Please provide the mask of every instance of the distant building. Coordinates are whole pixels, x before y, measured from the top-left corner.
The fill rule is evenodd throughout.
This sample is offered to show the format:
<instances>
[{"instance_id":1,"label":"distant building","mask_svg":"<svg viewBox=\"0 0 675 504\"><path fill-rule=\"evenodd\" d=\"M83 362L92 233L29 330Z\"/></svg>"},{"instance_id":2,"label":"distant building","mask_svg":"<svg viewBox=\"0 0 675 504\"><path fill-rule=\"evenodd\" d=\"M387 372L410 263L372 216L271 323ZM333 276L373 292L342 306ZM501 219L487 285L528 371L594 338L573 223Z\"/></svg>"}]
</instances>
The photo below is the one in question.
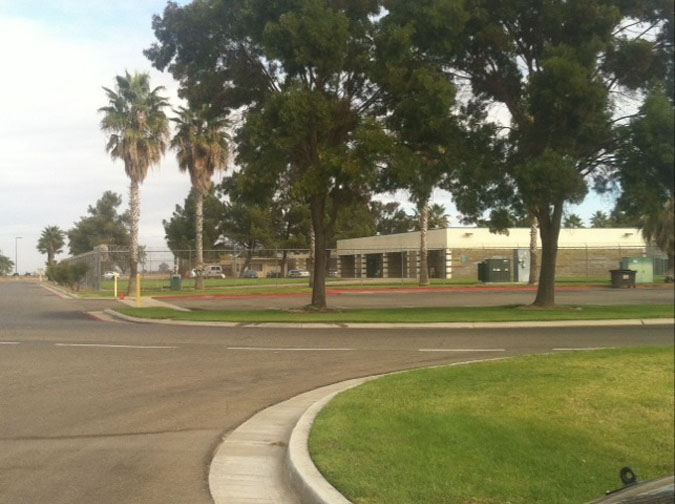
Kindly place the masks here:
<instances>
[{"instance_id":1,"label":"distant building","mask_svg":"<svg viewBox=\"0 0 675 504\"><path fill-rule=\"evenodd\" d=\"M508 234L493 234L486 228L455 228L429 230L427 236L429 274L431 278L476 278L478 264L488 258L500 257L511 259L514 272L520 268L519 281L529 275L529 258L530 228L513 228L508 230ZM625 257L640 257L648 254L648 249L638 229L630 228L575 228L560 230L557 276L589 276L606 275L608 270L617 268L620 260ZM419 257L420 231L406 233L337 240L338 271L342 278L417 278L419 274ZM541 245L538 237L539 251Z\"/></svg>"}]
</instances>

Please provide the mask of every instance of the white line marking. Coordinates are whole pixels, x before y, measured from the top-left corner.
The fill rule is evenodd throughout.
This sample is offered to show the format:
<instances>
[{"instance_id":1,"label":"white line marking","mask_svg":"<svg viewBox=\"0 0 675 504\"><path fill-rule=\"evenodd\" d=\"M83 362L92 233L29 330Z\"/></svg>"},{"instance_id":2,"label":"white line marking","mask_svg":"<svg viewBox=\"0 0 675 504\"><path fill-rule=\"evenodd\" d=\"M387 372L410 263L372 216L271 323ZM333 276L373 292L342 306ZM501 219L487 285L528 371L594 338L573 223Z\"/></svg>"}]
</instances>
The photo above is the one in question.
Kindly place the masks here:
<instances>
[{"instance_id":1,"label":"white line marking","mask_svg":"<svg viewBox=\"0 0 675 504\"><path fill-rule=\"evenodd\" d=\"M298 352L321 351L332 351L345 352L352 351L355 349L349 348L293 348L285 347L287 348L280 347L276 348L270 347L227 347L228 350L251 351L287 351L292 352L296 351Z\"/></svg>"},{"instance_id":2,"label":"white line marking","mask_svg":"<svg viewBox=\"0 0 675 504\"><path fill-rule=\"evenodd\" d=\"M472 352L505 352L507 349L419 349L418 352L463 352L467 353Z\"/></svg>"},{"instance_id":3,"label":"white line marking","mask_svg":"<svg viewBox=\"0 0 675 504\"><path fill-rule=\"evenodd\" d=\"M84 347L107 348L113 348L136 349L174 349L179 347L173 346L156 346L126 345L104 344L76 344L56 343L55 346L64 347Z\"/></svg>"},{"instance_id":4,"label":"white line marking","mask_svg":"<svg viewBox=\"0 0 675 504\"><path fill-rule=\"evenodd\" d=\"M0 341L0 345L19 345L20 343L21 342L7 341Z\"/></svg>"},{"instance_id":5,"label":"white line marking","mask_svg":"<svg viewBox=\"0 0 675 504\"><path fill-rule=\"evenodd\" d=\"M561 348L554 348L551 350L556 351L591 351L595 350L612 349L616 347L571 347L567 348L563 347Z\"/></svg>"}]
</instances>

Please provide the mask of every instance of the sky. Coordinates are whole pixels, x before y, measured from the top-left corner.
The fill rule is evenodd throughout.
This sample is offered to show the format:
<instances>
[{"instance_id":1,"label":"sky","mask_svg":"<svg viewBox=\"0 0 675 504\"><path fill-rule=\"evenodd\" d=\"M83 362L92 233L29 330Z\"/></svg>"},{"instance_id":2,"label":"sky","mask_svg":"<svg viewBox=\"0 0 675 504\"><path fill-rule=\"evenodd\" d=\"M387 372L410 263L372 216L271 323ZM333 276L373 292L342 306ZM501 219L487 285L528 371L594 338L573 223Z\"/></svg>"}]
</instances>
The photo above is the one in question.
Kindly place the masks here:
<instances>
[{"instance_id":1,"label":"sky","mask_svg":"<svg viewBox=\"0 0 675 504\"><path fill-rule=\"evenodd\" d=\"M115 75L133 71L149 72L153 86L162 85L173 106L178 106L177 86L170 75L154 70L141 52L155 41L150 22L153 14L162 14L166 0L0 0L0 60L3 66L0 81L0 109L3 119L0 123L0 252L18 262L18 272L36 272L47 259L35 249L42 229L53 225L69 230L107 189L123 195L123 210L128 204L128 182L122 161L113 161L105 151L105 137L99 127L101 116L97 110L107 103L102 86L113 87ZM162 220L170 218L176 204L182 204L190 188L189 176L179 172L174 153L168 152L159 166L151 171L141 188L141 217L139 242L151 248L166 248ZM569 208L587 221L595 210L609 211L613 205L612 197L591 194L582 205ZM445 205L451 225L460 225L449 193L434 191L433 202ZM384 201L396 200L411 208L403 193L381 196Z\"/></svg>"}]
</instances>

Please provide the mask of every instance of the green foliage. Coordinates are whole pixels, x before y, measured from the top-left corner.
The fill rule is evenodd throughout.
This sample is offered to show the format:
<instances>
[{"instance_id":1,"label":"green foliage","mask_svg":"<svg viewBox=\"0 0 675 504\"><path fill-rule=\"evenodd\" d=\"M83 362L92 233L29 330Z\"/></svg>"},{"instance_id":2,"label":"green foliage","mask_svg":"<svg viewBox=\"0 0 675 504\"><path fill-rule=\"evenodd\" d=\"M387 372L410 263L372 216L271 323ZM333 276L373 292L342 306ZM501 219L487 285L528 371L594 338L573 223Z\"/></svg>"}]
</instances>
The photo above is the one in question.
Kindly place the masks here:
<instances>
[{"instance_id":1,"label":"green foliage","mask_svg":"<svg viewBox=\"0 0 675 504\"><path fill-rule=\"evenodd\" d=\"M342 2L310 0L286 2L215 0L210 2L194 2L184 7L169 3L162 17L155 17L153 24L158 42L145 53L158 69L168 68L182 85L182 92L194 104L208 103L225 111L239 110L245 120L237 134L238 162L244 172L250 170L266 174L267 181L291 181L293 199L311 207L317 251L325 250L340 209L369 193L376 167L369 154L378 126L364 118L376 102L377 90L368 77L372 59L371 42L381 2L370 0ZM320 268L312 303L325 305L324 270ZM317 257L317 265L326 261L322 251Z\"/></svg>"},{"instance_id":2,"label":"green foliage","mask_svg":"<svg viewBox=\"0 0 675 504\"><path fill-rule=\"evenodd\" d=\"M192 188L185 200L183 206L177 205L172 215L171 219L162 221L165 232L165 238L168 245L175 256L183 259L194 258L196 229L195 228L195 190ZM222 245L218 243L220 236L218 227L223 211L223 203L217 198L213 188L204 199L203 211L204 219L203 239L205 246L205 260L211 262L218 258L217 250L222 249Z\"/></svg>"},{"instance_id":3,"label":"green foliage","mask_svg":"<svg viewBox=\"0 0 675 504\"><path fill-rule=\"evenodd\" d=\"M404 211L397 202L383 203L374 199L369 205L375 221L375 228L377 233L384 235L409 232L414 229L416 225L415 219Z\"/></svg>"},{"instance_id":4,"label":"green foliage","mask_svg":"<svg viewBox=\"0 0 675 504\"><path fill-rule=\"evenodd\" d=\"M591 216L590 225L591 228L605 228L612 227L610 219L605 212L597 211Z\"/></svg>"},{"instance_id":5,"label":"green foliage","mask_svg":"<svg viewBox=\"0 0 675 504\"><path fill-rule=\"evenodd\" d=\"M47 264L48 266L54 263L56 254L61 253L65 242L65 232L57 226L46 226L43 230L39 239L36 247L38 251L44 254L47 254Z\"/></svg>"},{"instance_id":6,"label":"green foliage","mask_svg":"<svg viewBox=\"0 0 675 504\"><path fill-rule=\"evenodd\" d=\"M131 180L141 183L146 177L149 167L159 162L166 148L169 133L168 120L163 110L168 104L165 98L158 93L164 89L160 87L151 89L148 73L138 73L130 74L126 71L124 76L117 75L115 90L103 87L108 99L108 105L99 109L104 115L100 125L102 130L108 135L106 149L113 159L120 159L124 161L126 173Z\"/></svg>"},{"instance_id":7,"label":"green foliage","mask_svg":"<svg viewBox=\"0 0 675 504\"><path fill-rule=\"evenodd\" d=\"M82 281L86 275L89 266L85 263L78 262L76 263L69 263L53 264L48 266L46 274L48 279L60 285L66 286L73 290L79 290Z\"/></svg>"},{"instance_id":8,"label":"green foliage","mask_svg":"<svg viewBox=\"0 0 675 504\"><path fill-rule=\"evenodd\" d=\"M582 2L516 0L508 2L473 0L464 3L447 0L427 0L413 3L394 0L388 4L390 13L401 22L414 26L413 39L418 51L440 61L470 86L465 89L468 102L464 115L467 126L492 122L484 111L499 109L509 113L496 140L486 144L487 152L496 146L491 165L471 161L457 171L461 180L451 186L459 210L471 220L478 221L489 210L496 229L508 225L511 216L534 216L538 220L543 245L541 274L536 304L552 304L558 236L565 203L582 201L587 191L587 178L610 159L614 149L612 116L622 91L647 87L662 70L660 34L671 22L666 8L647 8L642 0L615 1L593 0ZM444 18L436 15L441 10L459 10L459 15ZM646 23L640 30L623 28L637 21Z\"/></svg>"},{"instance_id":9,"label":"green foliage","mask_svg":"<svg viewBox=\"0 0 675 504\"><path fill-rule=\"evenodd\" d=\"M449 227L449 217L446 213L445 206L438 204L433 204L429 206L428 229L435 229L439 228L443 229ZM415 230L420 230L420 219L419 210L415 208L415 213L413 217L413 226Z\"/></svg>"},{"instance_id":10,"label":"green foliage","mask_svg":"<svg viewBox=\"0 0 675 504\"><path fill-rule=\"evenodd\" d=\"M617 201L617 210L635 218L645 237L649 241L654 240L663 251L673 257L674 232L672 219L675 179L675 124L673 114L673 102L658 86L648 96L636 117L619 131L620 148L617 154L618 169L612 173L609 182L618 185L622 191Z\"/></svg>"},{"instance_id":11,"label":"green foliage","mask_svg":"<svg viewBox=\"0 0 675 504\"><path fill-rule=\"evenodd\" d=\"M565 216L563 222L563 227L568 228L585 228L584 223L580 216L575 214L571 213L566 215Z\"/></svg>"},{"instance_id":12,"label":"green foliage","mask_svg":"<svg viewBox=\"0 0 675 504\"><path fill-rule=\"evenodd\" d=\"M67 233L69 240L69 247L71 255L77 255L91 251L96 246L104 244L122 247L128 247L130 243L129 226L129 213L119 214L118 209L122 202L121 195L106 190L94 206L89 206L87 210L89 215L81 218Z\"/></svg>"},{"instance_id":13,"label":"green foliage","mask_svg":"<svg viewBox=\"0 0 675 504\"><path fill-rule=\"evenodd\" d=\"M9 275L12 271L14 267L14 262L8 257L2 254L2 252L0 249L0 276Z\"/></svg>"},{"instance_id":14,"label":"green foliage","mask_svg":"<svg viewBox=\"0 0 675 504\"><path fill-rule=\"evenodd\" d=\"M176 125L176 132L171 141L171 147L175 150L180 170L189 172L191 178L192 186L203 195L207 195L212 187L212 178L216 171L222 170L226 167L229 157L229 137L225 130L228 126L228 122L221 116L213 113L207 106L190 108L180 107L175 111L178 117L171 119Z\"/></svg>"}]
</instances>

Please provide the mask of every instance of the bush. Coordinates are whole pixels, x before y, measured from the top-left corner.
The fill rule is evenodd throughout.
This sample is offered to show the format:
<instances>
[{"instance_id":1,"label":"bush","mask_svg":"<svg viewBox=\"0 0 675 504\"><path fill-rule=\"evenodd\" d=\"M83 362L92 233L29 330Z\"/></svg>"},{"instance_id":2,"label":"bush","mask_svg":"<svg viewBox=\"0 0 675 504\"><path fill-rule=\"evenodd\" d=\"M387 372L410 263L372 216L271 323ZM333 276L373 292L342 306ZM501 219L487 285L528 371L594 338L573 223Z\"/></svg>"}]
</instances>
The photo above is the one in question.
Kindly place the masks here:
<instances>
[{"instance_id":1,"label":"bush","mask_svg":"<svg viewBox=\"0 0 675 504\"><path fill-rule=\"evenodd\" d=\"M68 286L71 290L79 290L80 285L86 274L88 269L88 265L84 263L77 263L73 264L67 263L63 263L59 264L51 265L47 268L47 278L51 281L53 281L60 285Z\"/></svg>"}]
</instances>

